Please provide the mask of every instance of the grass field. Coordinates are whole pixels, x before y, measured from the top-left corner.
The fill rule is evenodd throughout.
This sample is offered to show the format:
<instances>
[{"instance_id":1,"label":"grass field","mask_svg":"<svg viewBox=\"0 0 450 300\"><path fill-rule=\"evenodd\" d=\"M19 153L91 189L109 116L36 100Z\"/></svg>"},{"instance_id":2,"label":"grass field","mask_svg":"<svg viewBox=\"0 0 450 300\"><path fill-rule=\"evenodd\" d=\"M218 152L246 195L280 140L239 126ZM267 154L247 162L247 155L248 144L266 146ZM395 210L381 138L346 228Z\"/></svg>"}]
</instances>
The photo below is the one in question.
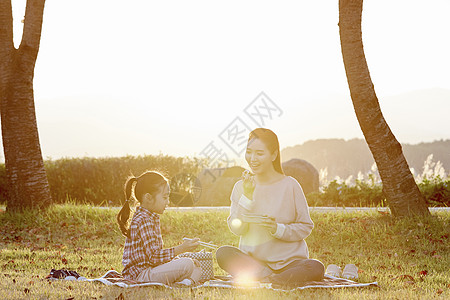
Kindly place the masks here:
<instances>
[{"instance_id":1,"label":"grass field","mask_svg":"<svg viewBox=\"0 0 450 300\"><path fill-rule=\"evenodd\" d=\"M311 257L319 259L326 265L332 263L343 266L348 263L355 263L360 269L358 282L378 281L380 287L337 289L314 289L292 292L279 292L268 290L225 290L221 289L177 290L168 290L157 288L142 288L126 289L93 283L64 281L47 281L45 277L52 268L75 270L81 275L89 278L98 277L111 269L122 271L121 258L124 239L116 228L115 217L117 210L92 208L88 206L62 205L53 207L47 212L31 211L15 215L0 211L0 299L171 299L175 298L222 299L236 298L243 299L301 299L450 299L450 212L436 212L428 219L397 219L376 212L332 213L313 212L311 216L315 224L313 232L307 239ZM220 245L238 245L238 238L229 232L226 223L227 212L186 212L168 211L162 217L162 230L166 246L176 245L184 237L199 237L203 240ZM225 274L216 265L216 274Z\"/></svg>"}]
</instances>

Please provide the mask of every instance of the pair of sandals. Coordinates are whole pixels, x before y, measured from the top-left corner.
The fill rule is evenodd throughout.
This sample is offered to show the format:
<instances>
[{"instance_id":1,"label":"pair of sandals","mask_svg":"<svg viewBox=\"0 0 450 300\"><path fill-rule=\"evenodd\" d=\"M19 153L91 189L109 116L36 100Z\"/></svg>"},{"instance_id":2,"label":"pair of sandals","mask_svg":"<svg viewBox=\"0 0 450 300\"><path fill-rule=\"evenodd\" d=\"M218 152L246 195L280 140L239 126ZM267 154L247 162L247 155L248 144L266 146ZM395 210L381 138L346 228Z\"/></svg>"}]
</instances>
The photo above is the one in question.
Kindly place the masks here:
<instances>
[{"instance_id":1,"label":"pair of sandals","mask_svg":"<svg viewBox=\"0 0 450 300\"><path fill-rule=\"evenodd\" d=\"M328 275L335 277L339 277L349 279L354 279L358 278L358 268L357 266L353 264L349 264L345 265L343 272L340 267L338 265L334 264L330 264L327 268L325 273Z\"/></svg>"}]
</instances>

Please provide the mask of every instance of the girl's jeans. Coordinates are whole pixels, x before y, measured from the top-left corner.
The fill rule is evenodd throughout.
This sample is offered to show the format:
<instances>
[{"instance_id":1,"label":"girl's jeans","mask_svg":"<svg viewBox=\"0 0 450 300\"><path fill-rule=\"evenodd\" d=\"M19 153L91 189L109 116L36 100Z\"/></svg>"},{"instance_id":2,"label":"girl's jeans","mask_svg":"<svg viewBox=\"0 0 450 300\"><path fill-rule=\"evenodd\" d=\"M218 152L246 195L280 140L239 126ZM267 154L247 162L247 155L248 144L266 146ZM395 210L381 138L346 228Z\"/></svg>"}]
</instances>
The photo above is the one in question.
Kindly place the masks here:
<instances>
[{"instance_id":1,"label":"girl's jeans","mask_svg":"<svg viewBox=\"0 0 450 300\"><path fill-rule=\"evenodd\" d=\"M190 258L179 258L153 268L149 268L143 271L138 275L137 280L141 282L157 282L166 284L170 284L176 282L182 281L184 279L190 279L197 283L201 277L201 268L195 265L194 261Z\"/></svg>"}]
</instances>

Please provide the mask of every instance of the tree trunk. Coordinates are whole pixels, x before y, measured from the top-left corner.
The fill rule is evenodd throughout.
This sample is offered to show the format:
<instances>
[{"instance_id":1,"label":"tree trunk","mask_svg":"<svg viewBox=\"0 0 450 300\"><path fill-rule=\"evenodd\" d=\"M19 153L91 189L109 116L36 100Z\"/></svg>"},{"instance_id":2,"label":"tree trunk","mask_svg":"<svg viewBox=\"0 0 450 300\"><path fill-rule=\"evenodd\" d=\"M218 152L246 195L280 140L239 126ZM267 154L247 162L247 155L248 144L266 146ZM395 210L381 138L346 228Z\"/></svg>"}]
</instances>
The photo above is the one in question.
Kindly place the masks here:
<instances>
[{"instance_id":1,"label":"tree trunk","mask_svg":"<svg viewBox=\"0 0 450 300\"><path fill-rule=\"evenodd\" d=\"M39 47L44 5L45 0L28 0L26 9L23 35L19 49L14 49L12 29L12 14L10 1L0 1L0 107L2 134L7 182L7 208L10 212L32 207L46 207L51 204L51 199L47 177L44 166L39 141L34 103L33 86L34 69Z\"/></svg>"},{"instance_id":2,"label":"tree trunk","mask_svg":"<svg viewBox=\"0 0 450 300\"><path fill-rule=\"evenodd\" d=\"M402 147L391 131L382 114L369 72L363 48L361 26L362 6L363 0L339 0L339 23L341 47L346 74L353 104L358 121L378 168L383 185L383 191L389 206L394 216L420 215L428 215L429 213L425 200L417 186L402 151Z\"/></svg>"}]
</instances>

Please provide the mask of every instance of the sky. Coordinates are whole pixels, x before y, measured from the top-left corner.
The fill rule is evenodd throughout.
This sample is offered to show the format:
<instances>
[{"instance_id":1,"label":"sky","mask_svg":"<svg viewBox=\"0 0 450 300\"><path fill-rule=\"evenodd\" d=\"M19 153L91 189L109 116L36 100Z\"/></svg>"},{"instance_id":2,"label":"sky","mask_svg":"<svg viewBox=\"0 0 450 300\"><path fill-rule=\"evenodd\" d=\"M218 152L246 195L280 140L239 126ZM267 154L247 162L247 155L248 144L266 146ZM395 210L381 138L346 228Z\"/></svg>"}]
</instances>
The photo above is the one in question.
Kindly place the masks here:
<instances>
[{"instance_id":1,"label":"sky","mask_svg":"<svg viewBox=\"0 0 450 300\"><path fill-rule=\"evenodd\" d=\"M180 156L207 156L212 159L212 153L225 153L229 159L241 158L242 148L241 135L259 126L267 127L277 132L282 148L321 138L362 138L350 98L340 49L338 19L338 0L298 1L231 0L227 1L68 0L62 1L46 0L40 49L35 70L34 87L36 111L43 158L161 154ZM450 23L450 0L417 1L413 0L365 0L363 12L363 41L370 72L385 118L399 141L403 143L416 143L450 138L450 122L446 112L450 111L450 42L448 38ZM25 0L12 0L13 6L15 45L20 43Z\"/></svg>"}]
</instances>

